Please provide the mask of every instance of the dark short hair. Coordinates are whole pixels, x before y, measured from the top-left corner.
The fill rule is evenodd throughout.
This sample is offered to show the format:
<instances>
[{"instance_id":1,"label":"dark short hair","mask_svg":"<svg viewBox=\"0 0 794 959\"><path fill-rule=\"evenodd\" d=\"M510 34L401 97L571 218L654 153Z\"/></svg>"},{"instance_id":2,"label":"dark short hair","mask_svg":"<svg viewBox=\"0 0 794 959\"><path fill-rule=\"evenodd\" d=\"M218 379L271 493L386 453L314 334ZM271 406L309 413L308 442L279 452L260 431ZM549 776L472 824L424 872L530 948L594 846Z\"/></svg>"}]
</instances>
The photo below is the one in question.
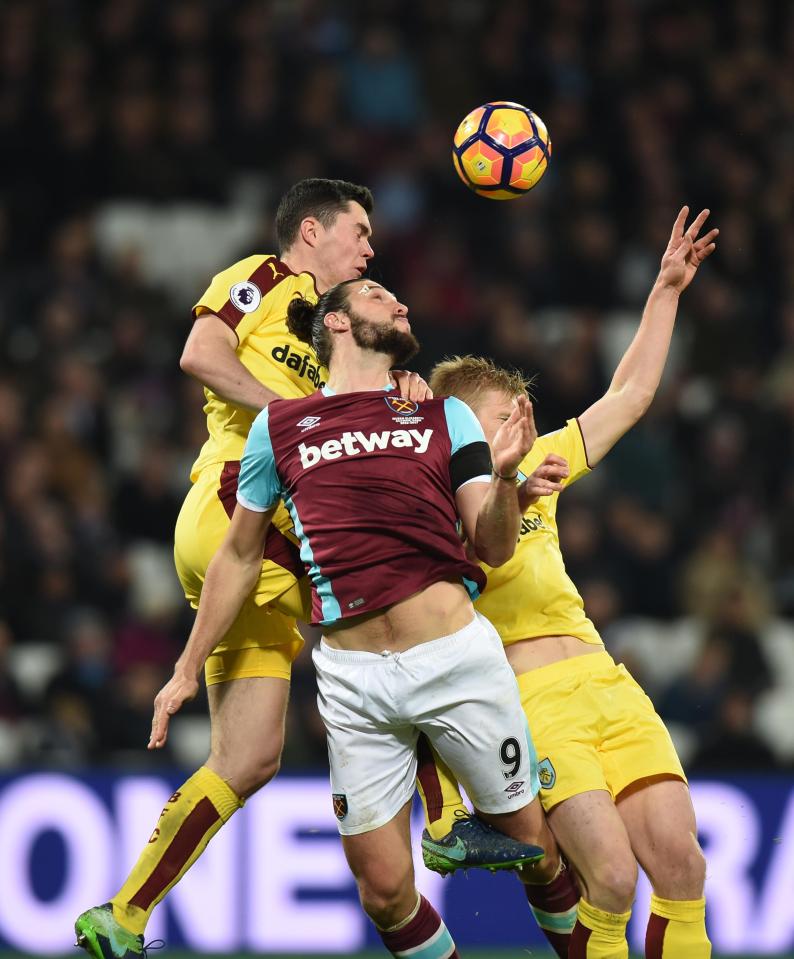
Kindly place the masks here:
<instances>
[{"instance_id":1,"label":"dark short hair","mask_svg":"<svg viewBox=\"0 0 794 959\"><path fill-rule=\"evenodd\" d=\"M325 227L330 227L340 212L345 211L351 201L358 202L369 215L373 210L373 199L371 191L366 187L342 180L318 178L303 179L295 184L284 194L279 203L275 219L276 236L280 254L289 249L298 237L301 223L308 216L316 217Z\"/></svg>"},{"instance_id":2,"label":"dark short hair","mask_svg":"<svg viewBox=\"0 0 794 959\"><path fill-rule=\"evenodd\" d=\"M330 332L324 323L324 318L330 312L349 312L350 285L359 279L355 278L342 282L332 287L322 295L316 304L311 303L301 296L296 297L289 303L287 313L287 326L290 333L303 342L311 345L321 365L327 368L332 354L332 342Z\"/></svg>"}]
</instances>

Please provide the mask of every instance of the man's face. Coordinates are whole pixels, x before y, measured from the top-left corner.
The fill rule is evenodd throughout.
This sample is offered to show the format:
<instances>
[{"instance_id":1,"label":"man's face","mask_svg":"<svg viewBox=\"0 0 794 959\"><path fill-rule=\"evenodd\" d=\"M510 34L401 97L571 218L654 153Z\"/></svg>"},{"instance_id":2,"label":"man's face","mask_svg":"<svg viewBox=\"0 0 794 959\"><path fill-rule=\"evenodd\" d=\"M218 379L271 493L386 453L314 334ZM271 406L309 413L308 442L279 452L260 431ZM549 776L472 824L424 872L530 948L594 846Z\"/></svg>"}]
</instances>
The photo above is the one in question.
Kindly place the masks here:
<instances>
[{"instance_id":1,"label":"man's face","mask_svg":"<svg viewBox=\"0 0 794 959\"><path fill-rule=\"evenodd\" d=\"M372 231L367 213L359 203L350 200L346 209L338 214L330 227L324 228L321 224L316 252L321 262L321 272L329 286L361 276L366 272L368 261L374 254L369 239Z\"/></svg>"},{"instance_id":2,"label":"man's face","mask_svg":"<svg viewBox=\"0 0 794 959\"><path fill-rule=\"evenodd\" d=\"M353 339L359 347L390 356L394 365L401 366L409 361L419 350L419 343L413 335L407 318L408 308L383 287L370 281L363 281L361 285L352 284L346 313L350 320Z\"/></svg>"},{"instance_id":3,"label":"man's face","mask_svg":"<svg viewBox=\"0 0 794 959\"><path fill-rule=\"evenodd\" d=\"M474 401L470 404L483 428L487 442L491 445L498 430L511 414L515 405L515 398L509 394L497 389L488 389L479 394Z\"/></svg>"}]
</instances>

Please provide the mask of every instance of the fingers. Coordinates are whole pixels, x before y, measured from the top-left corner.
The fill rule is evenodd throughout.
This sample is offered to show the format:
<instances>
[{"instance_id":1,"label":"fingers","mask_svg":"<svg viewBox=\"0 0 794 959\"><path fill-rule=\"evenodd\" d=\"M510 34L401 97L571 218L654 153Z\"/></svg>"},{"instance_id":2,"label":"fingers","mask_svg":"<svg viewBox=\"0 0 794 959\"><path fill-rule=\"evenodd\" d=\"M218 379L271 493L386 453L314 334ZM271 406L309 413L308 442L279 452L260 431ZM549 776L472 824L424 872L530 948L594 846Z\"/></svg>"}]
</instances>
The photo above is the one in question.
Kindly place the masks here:
<instances>
[{"instance_id":1,"label":"fingers","mask_svg":"<svg viewBox=\"0 0 794 959\"><path fill-rule=\"evenodd\" d=\"M433 398L433 393L424 379L416 372L400 370L394 370L389 373L390 382L400 391L402 398L417 402L422 402Z\"/></svg>"},{"instance_id":2,"label":"fingers","mask_svg":"<svg viewBox=\"0 0 794 959\"><path fill-rule=\"evenodd\" d=\"M535 470L533 476L553 482L558 482L568 477L571 473L566 465L550 464L548 465L542 465Z\"/></svg>"},{"instance_id":3,"label":"fingers","mask_svg":"<svg viewBox=\"0 0 794 959\"><path fill-rule=\"evenodd\" d=\"M170 716L169 711L155 704L154 718L152 724L152 729L147 747L150 750L162 748L166 741Z\"/></svg>"},{"instance_id":4,"label":"fingers","mask_svg":"<svg viewBox=\"0 0 794 959\"><path fill-rule=\"evenodd\" d=\"M553 453L549 453L545 458L542 465L558 465L567 468L568 464L567 460L563 457Z\"/></svg>"},{"instance_id":5,"label":"fingers","mask_svg":"<svg viewBox=\"0 0 794 959\"><path fill-rule=\"evenodd\" d=\"M693 242L696 240L701 228L710 214L710 210L706 208L699 213L686 232L686 236L690 238Z\"/></svg>"},{"instance_id":6,"label":"fingers","mask_svg":"<svg viewBox=\"0 0 794 959\"><path fill-rule=\"evenodd\" d=\"M713 253L716 248L715 241L719 234L719 229L715 228L698 240L694 247L694 250L700 262Z\"/></svg>"},{"instance_id":7,"label":"fingers","mask_svg":"<svg viewBox=\"0 0 794 959\"><path fill-rule=\"evenodd\" d=\"M155 700L152 728L147 748L154 749L161 748L166 742L170 719L179 709L182 704L171 698L166 702L158 696Z\"/></svg>"},{"instance_id":8,"label":"fingers","mask_svg":"<svg viewBox=\"0 0 794 959\"><path fill-rule=\"evenodd\" d=\"M684 231L684 225L689 212L689 207L686 205L681 208L674 223L671 233L669 246L673 248L677 248Z\"/></svg>"},{"instance_id":9,"label":"fingers","mask_svg":"<svg viewBox=\"0 0 794 959\"><path fill-rule=\"evenodd\" d=\"M534 408L532 403L527 396L523 396L526 406L525 416L529 425L531 438L533 443L537 438L537 430L534 418Z\"/></svg>"}]
</instances>

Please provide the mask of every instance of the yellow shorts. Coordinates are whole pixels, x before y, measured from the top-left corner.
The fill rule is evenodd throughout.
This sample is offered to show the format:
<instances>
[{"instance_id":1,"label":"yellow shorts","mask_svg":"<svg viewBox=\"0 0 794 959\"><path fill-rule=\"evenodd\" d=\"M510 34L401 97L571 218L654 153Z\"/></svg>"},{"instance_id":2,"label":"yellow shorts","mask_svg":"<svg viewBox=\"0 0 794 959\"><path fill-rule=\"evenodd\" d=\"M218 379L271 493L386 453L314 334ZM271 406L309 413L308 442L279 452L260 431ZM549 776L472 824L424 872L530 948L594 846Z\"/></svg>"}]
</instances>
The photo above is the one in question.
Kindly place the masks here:
<instances>
[{"instance_id":1,"label":"yellow shorts","mask_svg":"<svg viewBox=\"0 0 794 959\"><path fill-rule=\"evenodd\" d=\"M272 676L289 679L292 663L304 644L296 625L296 617L307 619L310 600L308 582L300 561L290 518L284 507L280 504L268 534L260 576L252 595L246 601L233 625L207 661L205 673L207 685L238 678ZM187 599L197 609L207 567L225 535L236 500L236 492L239 463L219 463L204 468L187 495L177 520L175 532L175 562L178 575Z\"/></svg>"},{"instance_id":2,"label":"yellow shorts","mask_svg":"<svg viewBox=\"0 0 794 959\"><path fill-rule=\"evenodd\" d=\"M579 656L530 671L517 677L522 702L538 757L541 801L546 811L572 796L591 790L608 790L614 800L628 785L647 777L667 775L687 781L669 734L651 701L622 664L616 664L607 652Z\"/></svg>"}]
</instances>

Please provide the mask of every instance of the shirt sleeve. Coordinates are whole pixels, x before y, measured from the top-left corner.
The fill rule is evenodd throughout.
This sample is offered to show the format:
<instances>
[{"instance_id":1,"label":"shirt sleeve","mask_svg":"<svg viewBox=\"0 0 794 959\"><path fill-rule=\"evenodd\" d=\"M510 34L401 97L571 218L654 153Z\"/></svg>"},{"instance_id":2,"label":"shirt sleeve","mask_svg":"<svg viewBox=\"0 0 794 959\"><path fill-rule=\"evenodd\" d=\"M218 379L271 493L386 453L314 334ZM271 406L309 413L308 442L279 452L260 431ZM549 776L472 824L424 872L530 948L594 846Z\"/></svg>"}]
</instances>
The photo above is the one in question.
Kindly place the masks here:
<instances>
[{"instance_id":1,"label":"shirt sleeve","mask_svg":"<svg viewBox=\"0 0 794 959\"><path fill-rule=\"evenodd\" d=\"M280 283L289 275L289 271L273 256L255 255L240 261L214 276L211 284L193 307L192 312L194 318L210 313L214 314L235 332L239 343L243 343L250 333L268 319L276 307L282 305Z\"/></svg>"},{"instance_id":2,"label":"shirt sleeve","mask_svg":"<svg viewBox=\"0 0 794 959\"><path fill-rule=\"evenodd\" d=\"M490 482L491 470L490 450L480 424L472 410L462 401L455 397L449 397L444 400L444 408L451 445L451 453L449 469L451 486L454 493L469 482Z\"/></svg>"},{"instance_id":3,"label":"shirt sleeve","mask_svg":"<svg viewBox=\"0 0 794 959\"><path fill-rule=\"evenodd\" d=\"M255 512L264 512L275 506L282 497L283 489L282 483L277 471L269 430L268 408L264 408L255 419L247 439L241 463L237 493L237 501L244 507Z\"/></svg>"},{"instance_id":4,"label":"shirt sleeve","mask_svg":"<svg viewBox=\"0 0 794 959\"><path fill-rule=\"evenodd\" d=\"M591 471L588 461L584 441L578 420L574 418L567 421L566 425L561 429L538 438L530 452L520 465L520 473L525 477L531 474L543 461L548 454L553 453L562 457L568 462L570 473L562 486L566 488Z\"/></svg>"}]
</instances>

